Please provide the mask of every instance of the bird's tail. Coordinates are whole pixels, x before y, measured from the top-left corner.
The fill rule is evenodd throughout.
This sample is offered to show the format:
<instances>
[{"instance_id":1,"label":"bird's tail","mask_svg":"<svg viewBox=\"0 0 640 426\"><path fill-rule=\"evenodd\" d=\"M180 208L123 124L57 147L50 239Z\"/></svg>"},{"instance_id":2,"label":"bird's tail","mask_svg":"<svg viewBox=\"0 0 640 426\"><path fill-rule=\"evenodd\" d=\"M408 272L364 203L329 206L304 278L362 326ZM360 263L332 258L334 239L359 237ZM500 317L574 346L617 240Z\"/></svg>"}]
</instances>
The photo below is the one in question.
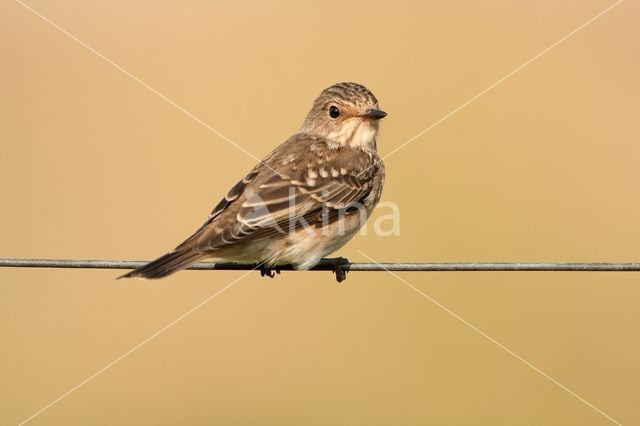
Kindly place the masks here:
<instances>
[{"instance_id":1,"label":"bird's tail","mask_svg":"<svg viewBox=\"0 0 640 426\"><path fill-rule=\"evenodd\" d=\"M151 279L156 279L164 277L186 268L190 266L206 256L205 254L199 253L189 248L179 248L163 256L121 276L117 279L123 278L140 277Z\"/></svg>"}]
</instances>

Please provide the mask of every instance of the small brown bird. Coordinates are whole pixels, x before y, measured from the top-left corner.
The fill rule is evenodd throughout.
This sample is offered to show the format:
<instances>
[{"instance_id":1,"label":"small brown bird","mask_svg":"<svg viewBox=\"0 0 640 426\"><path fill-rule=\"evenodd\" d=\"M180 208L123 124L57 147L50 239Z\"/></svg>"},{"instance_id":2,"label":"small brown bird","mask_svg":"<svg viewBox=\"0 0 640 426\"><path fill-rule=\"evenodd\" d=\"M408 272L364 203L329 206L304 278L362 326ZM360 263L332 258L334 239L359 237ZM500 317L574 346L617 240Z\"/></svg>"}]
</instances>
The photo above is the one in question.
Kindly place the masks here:
<instances>
[{"instance_id":1,"label":"small brown bird","mask_svg":"<svg viewBox=\"0 0 640 426\"><path fill-rule=\"evenodd\" d=\"M268 155L234 186L213 210L204 224L190 237L169 253L120 277L162 278L206 258L258 265L263 275L273 276L271 270L283 265L292 265L295 269L305 270L314 266L325 256L337 250L353 237L363 225L379 200L384 182L384 166L376 150L376 142L380 119L387 115L379 109L377 98L366 88L358 83L345 82L334 85L324 90L315 101L298 132ZM346 277L340 266L344 259L335 263L334 271L339 282Z\"/></svg>"}]
</instances>

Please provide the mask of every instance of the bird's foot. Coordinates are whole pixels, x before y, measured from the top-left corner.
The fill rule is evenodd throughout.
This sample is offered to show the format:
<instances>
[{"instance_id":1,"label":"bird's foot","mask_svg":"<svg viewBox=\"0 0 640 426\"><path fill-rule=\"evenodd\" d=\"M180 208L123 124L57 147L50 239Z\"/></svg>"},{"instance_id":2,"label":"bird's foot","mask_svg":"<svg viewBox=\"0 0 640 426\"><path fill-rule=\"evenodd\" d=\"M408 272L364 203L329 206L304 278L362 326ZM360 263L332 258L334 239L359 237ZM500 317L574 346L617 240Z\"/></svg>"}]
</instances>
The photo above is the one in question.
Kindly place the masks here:
<instances>
[{"instance_id":1,"label":"bird's foot","mask_svg":"<svg viewBox=\"0 0 640 426\"><path fill-rule=\"evenodd\" d=\"M339 283L345 280L348 272L349 272L349 268L350 264L349 260L343 257L339 257L335 258L324 259L329 263L330 263L333 268L332 270L336 277L337 282Z\"/></svg>"},{"instance_id":2,"label":"bird's foot","mask_svg":"<svg viewBox=\"0 0 640 426\"><path fill-rule=\"evenodd\" d=\"M260 270L261 277L265 277L274 278L276 274L280 274L280 269L277 268L273 269L265 267L261 267Z\"/></svg>"}]
</instances>

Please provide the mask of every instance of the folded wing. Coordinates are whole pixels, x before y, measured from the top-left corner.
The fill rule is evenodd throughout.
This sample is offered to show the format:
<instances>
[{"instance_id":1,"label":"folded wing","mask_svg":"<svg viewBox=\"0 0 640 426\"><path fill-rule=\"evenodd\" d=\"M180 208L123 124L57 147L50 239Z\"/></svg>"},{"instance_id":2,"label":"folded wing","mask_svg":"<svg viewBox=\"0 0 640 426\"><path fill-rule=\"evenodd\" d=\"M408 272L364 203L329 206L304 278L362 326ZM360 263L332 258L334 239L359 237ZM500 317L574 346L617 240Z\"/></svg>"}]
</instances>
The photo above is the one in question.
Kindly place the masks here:
<instances>
[{"instance_id":1,"label":"folded wing","mask_svg":"<svg viewBox=\"0 0 640 426\"><path fill-rule=\"evenodd\" d=\"M360 150L329 146L327 141L307 135L296 135L271 154L232 188L213 210L207 222L191 237L177 248L190 246L199 252L208 253L232 244L244 243L287 233L294 229L304 226L321 227L344 215L353 213L372 191L372 178L381 168L370 155Z\"/></svg>"}]
</instances>

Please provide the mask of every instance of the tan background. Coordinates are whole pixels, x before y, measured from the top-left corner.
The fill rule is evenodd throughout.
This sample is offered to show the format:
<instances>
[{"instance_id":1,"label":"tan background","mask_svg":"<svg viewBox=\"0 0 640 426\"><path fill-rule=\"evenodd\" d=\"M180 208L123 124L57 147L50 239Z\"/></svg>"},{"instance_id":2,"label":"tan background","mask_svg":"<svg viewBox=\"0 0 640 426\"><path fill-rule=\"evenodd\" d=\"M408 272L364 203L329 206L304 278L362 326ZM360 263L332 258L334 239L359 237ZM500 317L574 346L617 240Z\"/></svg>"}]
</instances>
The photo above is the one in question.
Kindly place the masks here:
<instances>
[{"instance_id":1,"label":"tan background","mask_svg":"<svg viewBox=\"0 0 640 426\"><path fill-rule=\"evenodd\" d=\"M337 285L329 273L285 273L271 282L252 274L34 419L29 424L299 424L606 425L612 422L386 273L352 273L344 285ZM315 96L326 86L346 79L360 82L372 89L389 115L382 127L379 149L386 154L611 5L610 1L554 2L432 2L420 4L370 0L359 2L274 3L206 2L30 2L35 9L260 158L296 130ZM388 180L382 200L396 202L402 211L400 237L359 236L339 253L359 262L358 248L378 261L640 261L639 137L640 7L629 0L576 34L387 160ZM152 259L173 247L197 227L225 191L256 162L14 1L0 3L0 257ZM236 278L243 272L183 272L161 282L113 281L118 271L1 269L0 274L0 424L17 424ZM408 273L401 276L623 424L638 424L640 273Z\"/></svg>"}]
</instances>

